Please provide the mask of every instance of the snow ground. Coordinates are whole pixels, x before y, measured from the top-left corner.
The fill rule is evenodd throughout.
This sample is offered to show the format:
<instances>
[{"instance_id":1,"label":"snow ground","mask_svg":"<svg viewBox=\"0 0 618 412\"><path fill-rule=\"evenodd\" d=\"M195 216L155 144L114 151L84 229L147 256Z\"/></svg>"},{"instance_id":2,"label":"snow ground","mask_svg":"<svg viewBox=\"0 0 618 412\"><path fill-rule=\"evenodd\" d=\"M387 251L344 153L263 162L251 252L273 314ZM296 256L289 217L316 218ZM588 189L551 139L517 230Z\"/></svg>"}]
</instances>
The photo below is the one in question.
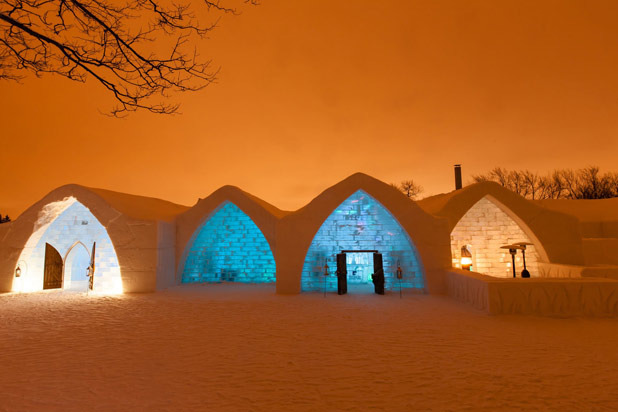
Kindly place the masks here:
<instances>
[{"instance_id":1,"label":"snow ground","mask_svg":"<svg viewBox=\"0 0 618 412\"><path fill-rule=\"evenodd\" d=\"M513 410L618 411L618 319L562 319L516 316L490 316L446 297L419 295L378 295L358 293L345 296L314 294L287 296L275 295L273 286L235 285L190 285L152 294L123 295L114 297L57 292L0 295L0 411L355 411L458 410L480 411Z\"/></svg>"}]
</instances>

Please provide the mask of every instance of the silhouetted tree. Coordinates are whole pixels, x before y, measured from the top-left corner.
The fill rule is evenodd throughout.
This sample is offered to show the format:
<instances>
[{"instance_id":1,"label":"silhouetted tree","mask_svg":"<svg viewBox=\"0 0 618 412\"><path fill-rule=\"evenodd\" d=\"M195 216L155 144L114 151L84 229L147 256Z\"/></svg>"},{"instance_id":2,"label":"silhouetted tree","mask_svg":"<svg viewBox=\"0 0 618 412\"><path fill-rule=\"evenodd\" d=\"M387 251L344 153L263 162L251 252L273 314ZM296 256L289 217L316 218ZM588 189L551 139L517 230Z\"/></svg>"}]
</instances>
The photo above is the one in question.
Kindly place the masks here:
<instances>
[{"instance_id":1,"label":"silhouetted tree","mask_svg":"<svg viewBox=\"0 0 618 412\"><path fill-rule=\"evenodd\" d=\"M510 171L500 168L495 168L485 174L472 176L475 182L494 181L522 196L532 199L600 199L618 197L618 173L599 174L599 167L590 166L579 170L566 169L556 170L545 176L540 176L527 170L521 171Z\"/></svg>"},{"instance_id":2,"label":"silhouetted tree","mask_svg":"<svg viewBox=\"0 0 618 412\"><path fill-rule=\"evenodd\" d=\"M417 196L424 191L423 187L417 184L412 180L405 180L398 184L391 183L391 186L399 190L406 195L409 199L416 199Z\"/></svg>"},{"instance_id":3,"label":"silhouetted tree","mask_svg":"<svg viewBox=\"0 0 618 412\"><path fill-rule=\"evenodd\" d=\"M3 218L1 214L0 215L0 224L2 223L6 223L11 221L10 217L7 215L6 214L4 218Z\"/></svg>"},{"instance_id":4,"label":"silhouetted tree","mask_svg":"<svg viewBox=\"0 0 618 412\"><path fill-rule=\"evenodd\" d=\"M17 80L23 77L20 72L31 72L38 76L47 73L54 73L76 81L84 82L90 77L109 91L119 103L111 112L116 115L143 108L154 113L175 113L179 105L162 103L156 99L166 98L171 91L198 91L216 79L217 69L211 67L210 61L202 59L195 47L195 41L204 37L213 29L222 13L237 13L227 0L193 2L189 0L176 2L172 0L0 0L0 79ZM218 13L209 23L203 23L209 10ZM239 2L256 4L257 0L235 0Z\"/></svg>"}]
</instances>

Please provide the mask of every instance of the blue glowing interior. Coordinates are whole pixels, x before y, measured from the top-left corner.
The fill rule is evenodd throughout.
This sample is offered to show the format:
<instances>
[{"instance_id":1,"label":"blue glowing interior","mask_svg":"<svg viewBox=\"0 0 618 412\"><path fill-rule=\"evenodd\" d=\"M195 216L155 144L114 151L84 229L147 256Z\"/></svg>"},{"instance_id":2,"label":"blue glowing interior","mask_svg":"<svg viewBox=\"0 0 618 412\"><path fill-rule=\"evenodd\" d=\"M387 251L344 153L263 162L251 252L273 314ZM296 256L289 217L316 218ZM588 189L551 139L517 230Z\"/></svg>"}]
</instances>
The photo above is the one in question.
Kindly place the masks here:
<instances>
[{"instance_id":1,"label":"blue glowing interior","mask_svg":"<svg viewBox=\"0 0 618 412\"><path fill-rule=\"evenodd\" d=\"M276 265L269 244L260 230L250 217L232 203L226 202L201 226L192 243L186 259L182 277L182 283L227 282L256 283L266 283L275 282L276 276Z\"/></svg>"},{"instance_id":2,"label":"blue glowing interior","mask_svg":"<svg viewBox=\"0 0 618 412\"><path fill-rule=\"evenodd\" d=\"M343 250L377 250L383 254L383 263L386 289L408 288L424 289L424 284L422 267L416 251L406 232L390 213L380 203L360 189L343 202L324 222L315 236L308 250L303 267L301 285L303 291L321 291L325 288L330 291L337 289L335 272L336 268L336 255ZM373 271L373 255L369 253L347 253L347 274L348 283L371 283L371 275ZM401 283L396 277L396 273L398 262L403 272ZM324 276L325 262L329 268L329 276Z\"/></svg>"}]
</instances>

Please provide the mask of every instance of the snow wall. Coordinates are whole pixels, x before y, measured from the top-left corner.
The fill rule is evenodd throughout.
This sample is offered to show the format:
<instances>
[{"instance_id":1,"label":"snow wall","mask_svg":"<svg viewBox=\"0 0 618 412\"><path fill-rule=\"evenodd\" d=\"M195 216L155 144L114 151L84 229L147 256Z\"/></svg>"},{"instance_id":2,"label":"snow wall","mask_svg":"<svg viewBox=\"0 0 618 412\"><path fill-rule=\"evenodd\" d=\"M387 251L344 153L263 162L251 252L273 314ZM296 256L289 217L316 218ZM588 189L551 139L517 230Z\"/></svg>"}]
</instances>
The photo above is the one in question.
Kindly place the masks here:
<instances>
[{"instance_id":1,"label":"snow wall","mask_svg":"<svg viewBox=\"0 0 618 412\"><path fill-rule=\"evenodd\" d=\"M458 269L451 269L447 274L448 295L454 299L462 301L490 314L524 314L546 316L570 317L577 316L618 316L618 280L598 278L588 278L566 279L562 278L502 279Z\"/></svg>"}]
</instances>

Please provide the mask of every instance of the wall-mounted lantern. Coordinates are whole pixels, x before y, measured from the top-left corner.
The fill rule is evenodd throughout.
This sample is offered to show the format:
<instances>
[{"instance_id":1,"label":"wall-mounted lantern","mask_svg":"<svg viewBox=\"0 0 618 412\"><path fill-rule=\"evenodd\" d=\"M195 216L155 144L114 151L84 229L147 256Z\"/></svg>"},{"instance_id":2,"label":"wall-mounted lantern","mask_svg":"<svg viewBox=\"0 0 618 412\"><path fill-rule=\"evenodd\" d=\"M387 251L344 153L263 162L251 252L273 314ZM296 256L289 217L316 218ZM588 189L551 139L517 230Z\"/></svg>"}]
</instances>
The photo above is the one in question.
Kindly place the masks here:
<instances>
[{"instance_id":1,"label":"wall-mounted lantern","mask_svg":"<svg viewBox=\"0 0 618 412\"><path fill-rule=\"evenodd\" d=\"M15 277L20 277L22 272L21 267L20 269L19 263L17 267L15 270Z\"/></svg>"},{"instance_id":2,"label":"wall-mounted lantern","mask_svg":"<svg viewBox=\"0 0 618 412\"><path fill-rule=\"evenodd\" d=\"M400 265L400 261L399 258L397 261L397 265L396 276L399 282L400 290L400 300L402 297L402 288L401 281L403 277L403 273L402 269Z\"/></svg>"},{"instance_id":3,"label":"wall-mounted lantern","mask_svg":"<svg viewBox=\"0 0 618 412\"><path fill-rule=\"evenodd\" d=\"M330 276L329 275L328 270L329 268L326 259L325 260L324 271L323 275L324 275L323 289L324 297L326 297L326 277Z\"/></svg>"},{"instance_id":4,"label":"wall-mounted lantern","mask_svg":"<svg viewBox=\"0 0 618 412\"><path fill-rule=\"evenodd\" d=\"M460 259L461 267L464 270L472 271L472 255L467 245L463 245L461 249L461 261Z\"/></svg>"}]
</instances>

